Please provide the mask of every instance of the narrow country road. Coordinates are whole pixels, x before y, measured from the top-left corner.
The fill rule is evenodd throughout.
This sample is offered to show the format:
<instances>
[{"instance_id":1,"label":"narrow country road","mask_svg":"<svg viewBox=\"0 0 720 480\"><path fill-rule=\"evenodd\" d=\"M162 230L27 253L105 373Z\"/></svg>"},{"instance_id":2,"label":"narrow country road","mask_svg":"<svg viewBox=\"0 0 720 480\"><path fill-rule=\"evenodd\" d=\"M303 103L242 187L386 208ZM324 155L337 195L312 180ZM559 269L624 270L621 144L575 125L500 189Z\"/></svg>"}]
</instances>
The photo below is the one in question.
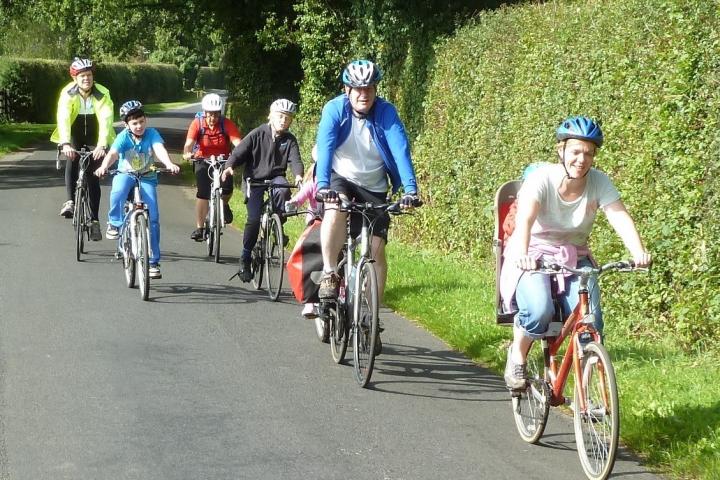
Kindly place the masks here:
<instances>
[{"instance_id":1,"label":"narrow country road","mask_svg":"<svg viewBox=\"0 0 720 480\"><path fill-rule=\"evenodd\" d=\"M0 381L0 479L55 479L389 479L584 479L576 452L571 419L554 413L540 446L525 445L515 431L508 394L500 377L476 365L412 323L384 310L384 347L369 389L357 388L350 365L333 365L328 346L317 341L311 324L299 317L300 307L286 291L278 303L271 303L265 293L228 279L236 270L242 232L230 228L223 237L224 263L218 265L206 258L204 245L191 242L193 191L164 176L159 187L163 279L151 282L150 301L142 302L136 289L127 289L110 240L90 244L82 262L75 261L72 223L56 215L65 196L61 173L54 169L54 146L48 145L0 159ZM149 125L160 128L170 150L177 152L195 107L153 116ZM626 456L617 462L614 478L655 479ZM101 209L102 224L106 218L109 187L105 179Z\"/></svg>"}]
</instances>

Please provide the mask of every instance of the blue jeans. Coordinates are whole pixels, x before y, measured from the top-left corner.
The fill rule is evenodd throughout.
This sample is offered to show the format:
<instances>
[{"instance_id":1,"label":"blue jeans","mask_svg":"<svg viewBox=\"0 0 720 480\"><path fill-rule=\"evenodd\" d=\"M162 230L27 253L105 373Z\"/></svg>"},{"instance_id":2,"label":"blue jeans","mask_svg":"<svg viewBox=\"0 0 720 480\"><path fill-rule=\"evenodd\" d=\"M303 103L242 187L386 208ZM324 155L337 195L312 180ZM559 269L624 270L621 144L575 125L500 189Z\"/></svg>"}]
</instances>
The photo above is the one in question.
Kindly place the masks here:
<instances>
[{"instance_id":1,"label":"blue jeans","mask_svg":"<svg viewBox=\"0 0 720 480\"><path fill-rule=\"evenodd\" d=\"M518 283L515 296L518 312L515 318L515 325L523 330L528 337L536 339L541 337L546 331L554 315L554 306L551 291L551 277L543 274L533 274L525 272ZM565 291L557 296L563 312L563 319L567 318L578 303L579 278L575 275L565 277ZM603 328L602 314L600 306L600 291L595 278L591 279L588 286L590 294L590 310L595 316L595 328L601 333ZM578 267L591 266L592 262L586 257L578 259Z\"/></svg>"},{"instance_id":2,"label":"blue jeans","mask_svg":"<svg viewBox=\"0 0 720 480\"><path fill-rule=\"evenodd\" d=\"M142 179L140 183L142 200L146 203L149 215L150 245L151 252L150 263L155 264L160 261L160 233L159 214L156 189L157 185L157 179ZM109 223L114 226L120 228L123 223L123 208L129 192L132 190L135 184L133 177L124 173L119 173L114 176L110 196Z\"/></svg>"}]
</instances>

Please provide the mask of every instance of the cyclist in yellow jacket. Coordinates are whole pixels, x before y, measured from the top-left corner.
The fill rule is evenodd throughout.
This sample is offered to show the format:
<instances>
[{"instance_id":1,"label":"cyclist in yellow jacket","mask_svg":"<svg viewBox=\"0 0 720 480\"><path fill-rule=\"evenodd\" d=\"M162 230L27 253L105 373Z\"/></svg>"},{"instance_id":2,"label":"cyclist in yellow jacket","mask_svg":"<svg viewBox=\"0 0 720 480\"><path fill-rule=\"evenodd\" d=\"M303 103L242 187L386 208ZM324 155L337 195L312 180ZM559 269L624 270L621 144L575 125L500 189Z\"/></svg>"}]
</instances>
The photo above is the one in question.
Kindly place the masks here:
<instances>
[{"instance_id":1,"label":"cyclist in yellow jacket","mask_svg":"<svg viewBox=\"0 0 720 480\"><path fill-rule=\"evenodd\" d=\"M72 218L74 207L74 192L78 174L78 156L76 152L84 146L94 146L92 161L96 163L104 158L105 152L116 136L113 126L113 103L107 88L94 82L94 64L90 59L75 58L68 70L74 81L63 87L60 93L57 112L57 126L50 139L58 144L66 158L65 179L67 198L59 214L67 218ZM91 211L93 222L91 226L90 236L93 241L102 240L102 235L98 221L98 212L100 200L100 188L99 179L92 175L87 175ZM96 166L90 165L90 171L95 170Z\"/></svg>"}]
</instances>

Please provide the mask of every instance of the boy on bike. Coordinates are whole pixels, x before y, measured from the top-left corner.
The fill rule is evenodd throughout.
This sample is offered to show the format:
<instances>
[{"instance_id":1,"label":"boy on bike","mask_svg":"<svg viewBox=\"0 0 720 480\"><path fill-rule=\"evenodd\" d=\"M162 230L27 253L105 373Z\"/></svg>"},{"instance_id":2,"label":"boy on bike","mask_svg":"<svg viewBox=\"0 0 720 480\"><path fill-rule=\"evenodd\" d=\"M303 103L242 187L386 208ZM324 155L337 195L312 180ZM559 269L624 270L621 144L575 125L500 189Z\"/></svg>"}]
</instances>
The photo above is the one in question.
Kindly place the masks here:
<instances>
[{"instance_id":1,"label":"boy on bike","mask_svg":"<svg viewBox=\"0 0 720 480\"><path fill-rule=\"evenodd\" d=\"M501 293L507 311L517 310L513 334L513 342L508 352L505 374L506 385L511 389L523 389L526 382L526 357L533 340L543 336L554 313L550 278L545 275L531 275L526 272L537 269L537 260L545 259L562 263L575 268L592 265L593 261L588 245L588 240L598 209L603 210L609 222L630 252L637 267L647 267L652 258L645 249L632 219L626 209L615 186L606 174L593 168L594 158L604 139L600 126L590 118L581 116L565 119L556 130L558 163L542 165L529 174L518 194L518 203L514 231L507 244L501 276ZM559 277L557 293L565 318L576 307L579 278L575 275ZM601 332L603 328L598 286L590 284L590 302L595 318L595 328Z\"/></svg>"},{"instance_id":2,"label":"boy on bike","mask_svg":"<svg viewBox=\"0 0 720 480\"><path fill-rule=\"evenodd\" d=\"M229 119L222 116L223 102L219 95L211 93L204 96L201 103L203 112L194 118L189 128L183 151L183 158L188 161L193 157L197 159L208 159L212 156L223 156L227 159L231 150L231 146L237 146L242 138L237 126ZM194 167L197 186L195 214L196 214L196 228L191 234L191 239L200 242L205 239L205 219L208 214L211 191L211 180L208 173L208 164L199 160ZM231 176L222 183L222 195L224 211L224 216L226 223L232 223L233 215L228 203L233 191L233 180Z\"/></svg>"},{"instance_id":3,"label":"boy on bike","mask_svg":"<svg viewBox=\"0 0 720 480\"><path fill-rule=\"evenodd\" d=\"M62 88L58 102L57 115L57 127L51 135L51 141L57 143L62 150L63 155L67 158L65 168L65 182L67 199L62 206L59 215L69 218L73 217L75 189L79 172L78 155L76 151L85 146L95 145L91 158L96 162L103 158L106 149L116 136L113 127L113 103L107 88L94 82L95 67L92 60L76 57L68 69L73 81ZM101 191L98 178L88 175L87 181L92 221L90 228L90 237L94 242L102 239L98 216Z\"/></svg>"},{"instance_id":4,"label":"boy on bike","mask_svg":"<svg viewBox=\"0 0 720 480\"><path fill-rule=\"evenodd\" d=\"M404 191L401 203L402 208L411 208L418 203L418 190L406 132L393 104L377 96L377 84L383 76L378 66L366 60L357 60L348 64L343 72L344 93L331 100L324 106L317 132L317 179L318 197L324 201L325 213L321 230L321 237L324 272L319 291L320 299L336 299L340 280L337 273L338 256L345 240L347 214L337 210L338 197L345 197L351 200L376 204L385 203L389 187L388 176L394 193L402 186ZM385 249L390 219L386 212L376 221L372 241L372 249L377 274L379 301L382 302L387 272ZM362 219L353 214L352 223L353 235L359 234ZM378 216L377 212L370 212L371 218Z\"/></svg>"},{"instance_id":5,"label":"boy on bike","mask_svg":"<svg viewBox=\"0 0 720 480\"><path fill-rule=\"evenodd\" d=\"M277 99L270 106L269 122L256 128L249 133L232 152L222 176L223 181L234 172L236 166L244 165L243 177L258 181L269 180L276 185L288 185L285 175L289 163L295 176L295 185L302 182L304 171L297 140L293 134L288 131L296 112L296 104L286 99ZM240 269L238 273L243 283L252 280L251 263L251 253L257 241L262 213L264 187L251 187L249 192L246 192L247 219L244 231ZM284 203L290 198L289 189L273 189L272 205L275 212L284 212Z\"/></svg>"},{"instance_id":6,"label":"boy on bike","mask_svg":"<svg viewBox=\"0 0 720 480\"><path fill-rule=\"evenodd\" d=\"M102 177L107 173L109 166L118 161L118 174L113 178L110 202L109 216L106 239L118 239L119 229L123 223L123 208L129 192L135 186L133 177L123 172L143 169L158 161L174 174L179 173L179 167L171 161L162 138L156 129L147 127L147 118L139 101L131 100L120 106L120 116L126 127L116 138L101 165L95 172L95 176ZM149 260L149 277L157 279L162 277L159 264L160 256L160 227L156 188L158 182L156 173L150 172L143 176L140 185L143 201L147 204L150 224L150 247L152 255Z\"/></svg>"}]
</instances>

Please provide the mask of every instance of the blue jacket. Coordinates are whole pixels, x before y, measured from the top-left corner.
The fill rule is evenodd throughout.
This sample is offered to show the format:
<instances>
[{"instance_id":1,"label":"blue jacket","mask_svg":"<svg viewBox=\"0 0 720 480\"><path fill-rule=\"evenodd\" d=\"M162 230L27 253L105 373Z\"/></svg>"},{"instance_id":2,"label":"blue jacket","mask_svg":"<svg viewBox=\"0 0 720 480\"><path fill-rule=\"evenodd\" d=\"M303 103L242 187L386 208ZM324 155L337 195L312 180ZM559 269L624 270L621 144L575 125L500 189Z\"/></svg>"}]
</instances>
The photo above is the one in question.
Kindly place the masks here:
<instances>
[{"instance_id":1,"label":"blue jacket","mask_svg":"<svg viewBox=\"0 0 720 480\"><path fill-rule=\"evenodd\" d=\"M367 118L367 122L373 141L378 148L391 181L394 194L402 186L407 194L417 193L417 183L411 159L408 139L403 125L394 106L378 96ZM327 102L323 109L317 133L317 163L316 176L318 189L329 188L333 154L337 148L347 139L351 131L352 110L348 97L343 94Z\"/></svg>"}]
</instances>

